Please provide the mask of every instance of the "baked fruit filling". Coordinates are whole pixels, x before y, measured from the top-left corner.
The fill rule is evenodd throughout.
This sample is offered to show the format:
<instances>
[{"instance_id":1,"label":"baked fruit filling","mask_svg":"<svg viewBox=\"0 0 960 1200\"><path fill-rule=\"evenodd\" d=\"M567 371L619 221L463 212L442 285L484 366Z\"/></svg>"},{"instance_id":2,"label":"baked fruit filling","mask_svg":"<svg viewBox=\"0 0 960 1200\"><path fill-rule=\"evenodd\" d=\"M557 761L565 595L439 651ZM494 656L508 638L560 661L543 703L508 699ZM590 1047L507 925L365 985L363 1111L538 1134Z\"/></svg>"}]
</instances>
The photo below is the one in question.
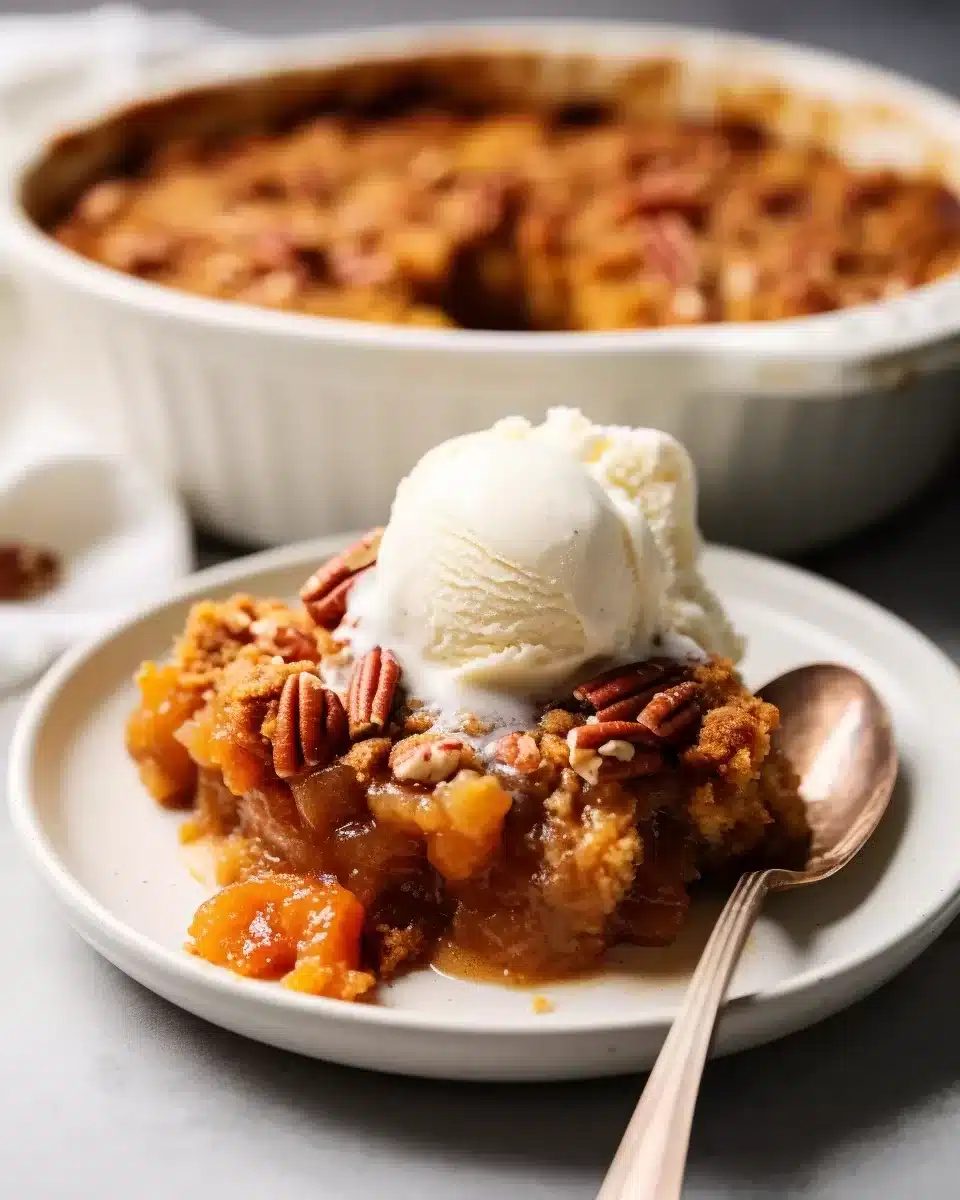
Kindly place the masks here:
<instances>
[{"instance_id":1,"label":"baked fruit filling","mask_svg":"<svg viewBox=\"0 0 960 1200\"><path fill-rule=\"evenodd\" d=\"M139 673L140 703L129 719L126 743L148 791L163 807L189 810L183 840L207 839L215 853L219 891L200 907L189 930L191 952L250 978L277 979L291 989L348 1000L370 995L377 982L431 960L463 974L526 982L573 976L594 964L614 944L665 945L675 938L687 915L692 889L756 864L800 865L806 857L809 836L794 772L771 743L778 710L746 690L729 658L708 655L696 661L662 654L614 667L547 702L523 728L503 727L465 711L452 722L419 702L389 646L356 653L341 638L349 591L377 556L377 536L373 535L320 568L303 589L303 607L243 595L195 605L168 662L144 664Z\"/></svg>"}]
</instances>

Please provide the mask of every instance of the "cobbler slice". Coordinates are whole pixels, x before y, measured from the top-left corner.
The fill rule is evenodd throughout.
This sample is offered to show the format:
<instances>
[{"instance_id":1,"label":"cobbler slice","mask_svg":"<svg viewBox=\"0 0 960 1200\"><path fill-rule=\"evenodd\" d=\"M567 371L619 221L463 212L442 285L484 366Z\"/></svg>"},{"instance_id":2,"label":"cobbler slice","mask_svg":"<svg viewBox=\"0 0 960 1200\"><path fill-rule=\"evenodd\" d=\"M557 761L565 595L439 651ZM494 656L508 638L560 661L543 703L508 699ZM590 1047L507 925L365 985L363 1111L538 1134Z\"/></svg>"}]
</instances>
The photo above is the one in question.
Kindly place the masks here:
<instances>
[{"instance_id":1,"label":"cobbler slice","mask_svg":"<svg viewBox=\"0 0 960 1200\"><path fill-rule=\"evenodd\" d=\"M698 881L725 881L749 864L800 865L807 855L809 836L795 774L771 742L778 710L746 690L730 660L716 657L696 662L660 656L609 670L546 705L528 728L496 728L466 712L443 722L407 691L401 666L388 647L376 647L355 658L331 631L346 609L317 603L316 575L308 584L304 609L243 595L195 605L167 663L143 665L138 676L141 699L128 724L127 743L149 793L163 806L191 810L183 840L207 839L215 851L220 890L200 907L190 928L190 951L248 977L276 979L296 990L352 1001L410 965L441 959L447 969L519 982L554 979L582 972L614 944L664 945L678 935ZM344 579L364 571L362 542ZM327 565L320 600L339 586Z\"/></svg>"}]
</instances>

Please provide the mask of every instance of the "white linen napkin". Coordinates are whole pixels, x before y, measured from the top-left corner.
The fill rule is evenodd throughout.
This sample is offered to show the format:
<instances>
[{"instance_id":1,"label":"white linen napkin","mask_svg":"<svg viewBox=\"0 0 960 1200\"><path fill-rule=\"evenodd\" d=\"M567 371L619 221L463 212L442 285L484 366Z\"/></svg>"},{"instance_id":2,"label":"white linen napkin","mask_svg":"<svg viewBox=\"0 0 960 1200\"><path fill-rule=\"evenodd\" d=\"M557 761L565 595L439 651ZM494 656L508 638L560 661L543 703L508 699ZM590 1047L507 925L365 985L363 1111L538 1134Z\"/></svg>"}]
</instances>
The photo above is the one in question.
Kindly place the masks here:
<instances>
[{"instance_id":1,"label":"white linen napkin","mask_svg":"<svg viewBox=\"0 0 960 1200\"><path fill-rule=\"evenodd\" d=\"M28 363L38 347L23 343L16 326L15 280L0 278L0 543L27 541L52 548L64 560L64 579L50 594L27 603L0 603L0 694L27 684L72 642L108 627L132 609L152 599L192 568L192 544L186 515L176 493L136 463L103 451L69 417L69 396L41 395L33 383ZM149 16L129 6L108 6L78 16L0 17L0 171L76 112L119 101L152 73L213 37L209 26L181 14Z\"/></svg>"},{"instance_id":2,"label":"white linen napkin","mask_svg":"<svg viewBox=\"0 0 960 1200\"><path fill-rule=\"evenodd\" d=\"M186 13L148 14L129 4L108 4L86 12L62 16L50 15L0 16L0 164L11 159L61 124L73 120L77 114L120 101L154 75L198 47L235 40L201 20Z\"/></svg>"},{"instance_id":3,"label":"white linen napkin","mask_svg":"<svg viewBox=\"0 0 960 1200\"><path fill-rule=\"evenodd\" d=\"M0 464L0 543L24 542L54 549L64 562L64 578L48 595L30 602L0 604L0 693L16 689L32 679L73 642L109 628L130 611L152 599L191 569L192 549L189 522L175 495L135 464L99 451L80 432L55 416L52 409L23 421L15 432L6 432Z\"/></svg>"}]
</instances>

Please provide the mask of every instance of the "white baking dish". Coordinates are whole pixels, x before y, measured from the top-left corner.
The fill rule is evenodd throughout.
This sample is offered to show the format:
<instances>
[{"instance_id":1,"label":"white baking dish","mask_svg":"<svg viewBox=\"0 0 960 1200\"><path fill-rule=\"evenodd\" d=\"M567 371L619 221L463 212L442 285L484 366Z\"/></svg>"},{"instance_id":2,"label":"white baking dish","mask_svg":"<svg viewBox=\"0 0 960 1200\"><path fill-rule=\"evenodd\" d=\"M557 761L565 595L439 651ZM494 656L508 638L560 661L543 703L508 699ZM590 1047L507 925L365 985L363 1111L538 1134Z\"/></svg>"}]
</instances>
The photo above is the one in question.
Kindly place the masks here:
<instances>
[{"instance_id":1,"label":"white baking dish","mask_svg":"<svg viewBox=\"0 0 960 1200\"><path fill-rule=\"evenodd\" d=\"M391 327L292 315L190 296L112 272L59 247L33 219L73 194L116 149L132 116L126 112L34 156L19 172L8 200L9 247L35 317L44 327L47 368L70 387L78 408L105 433L180 483L203 524L250 542L279 542L381 521L398 480L430 444L514 412L538 418L549 405L577 405L597 421L662 426L686 442L699 468L703 525L710 536L765 550L794 551L833 539L892 510L926 481L948 453L960 423L960 393L949 369L960 357L960 277L952 277L881 303L798 320L598 334L523 334ZM204 86L170 110L191 121L207 102L254 108L270 90L258 81L287 69L470 51L507 54L509 86L568 96L601 92L633 60L671 58L684 63L682 86L673 98L681 109L764 102L764 116L789 135L816 135L851 160L936 169L946 182L960 189L960 103L869 66L799 48L719 34L649 25L553 24L405 29L341 35L262 48L240 69L223 65L190 83Z\"/></svg>"}]
</instances>

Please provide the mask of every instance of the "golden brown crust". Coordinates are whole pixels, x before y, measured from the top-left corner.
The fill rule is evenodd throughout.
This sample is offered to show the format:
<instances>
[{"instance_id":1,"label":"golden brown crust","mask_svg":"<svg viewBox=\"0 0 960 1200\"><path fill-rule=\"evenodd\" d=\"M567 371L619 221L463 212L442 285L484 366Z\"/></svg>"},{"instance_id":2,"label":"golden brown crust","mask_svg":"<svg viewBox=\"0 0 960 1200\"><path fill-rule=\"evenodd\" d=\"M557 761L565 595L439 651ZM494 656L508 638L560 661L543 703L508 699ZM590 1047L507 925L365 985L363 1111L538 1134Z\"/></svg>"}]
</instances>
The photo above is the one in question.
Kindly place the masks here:
<instances>
[{"instance_id":1,"label":"golden brown crust","mask_svg":"<svg viewBox=\"0 0 960 1200\"><path fill-rule=\"evenodd\" d=\"M402 928L396 928L386 924L381 924L376 927L378 951L377 955L378 975L381 979L387 980L395 976L402 968L415 963L422 958L428 949L428 942L423 929L412 924Z\"/></svg>"},{"instance_id":2,"label":"golden brown crust","mask_svg":"<svg viewBox=\"0 0 960 1200\"><path fill-rule=\"evenodd\" d=\"M734 861L759 852L765 842L771 843L773 858L785 856L792 862L804 854L809 834L797 790L798 780L782 756L771 748L771 738L780 720L776 707L757 698L744 687L729 660L716 659L694 671L695 677L702 688L707 706L697 741L682 754L685 765L702 777L690 800L689 815L701 845L701 858L708 868L716 871L724 860Z\"/></svg>"},{"instance_id":3,"label":"golden brown crust","mask_svg":"<svg viewBox=\"0 0 960 1200\"><path fill-rule=\"evenodd\" d=\"M355 771L359 780L369 782L380 768L386 765L394 742L389 738L372 738L354 744L342 757L341 761Z\"/></svg>"},{"instance_id":4,"label":"golden brown crust","mask_svg":"<svg viewBox=\"0 0 960 1200\"><path fill-rule=\"evenodd\" d=\"M421 707L413 708L409 707L403 716L403 732L408 735L414 735L428 732L435 725L435 716Z\"/></svg>"},{"instance_id":5,"label":"golden brown crust","mask_svg":"<svg viewBox=\"0 0 960 1200\"><path fill-rule=\"evenodd\" d=\"M743 121L711 124L665 119L653 103L646 112L585 114L497 112L476 116L422 109L375 117L327 112L282 133L250 133L207 146L197 138L167 139L135 177L100 180L86 191L54 232L63 244L112 268L202 295L302 313L403 324L504 328L590 330L776 319L817 313L885 298L959 268L958 204L940 183L884 171L856 171L820 147L787 145Z\"/></svg>"},{"instance_id":6,"label":"golden brown crust","mask_svg":"<svg viewBox=\"0 0 960 1200\"><path fill-rule=\"evenodd\" d=\"M191 607L184 631L174 645L174 660L182 671L182 685L203 688L213 685L222 670L242 653L258 661L278 656L290 661L306 659L314 663L331 651L333 643L326 631L317 629L304 611L292 609L279 599L260 599L244 594L236 594L224 602L202 601Z\"/></svg>"},{"instance_id":7,"label":"golden brown crust","mask_svg":"<svg viewBox=\"0 0 960 1200\"><path fill-rule=\"evenodd\" d=\"M540 728L546 734L564 738L578 723L578 719L571 713L562 709L549 709L540 720Z\"/></svg>"}]
</instances>

